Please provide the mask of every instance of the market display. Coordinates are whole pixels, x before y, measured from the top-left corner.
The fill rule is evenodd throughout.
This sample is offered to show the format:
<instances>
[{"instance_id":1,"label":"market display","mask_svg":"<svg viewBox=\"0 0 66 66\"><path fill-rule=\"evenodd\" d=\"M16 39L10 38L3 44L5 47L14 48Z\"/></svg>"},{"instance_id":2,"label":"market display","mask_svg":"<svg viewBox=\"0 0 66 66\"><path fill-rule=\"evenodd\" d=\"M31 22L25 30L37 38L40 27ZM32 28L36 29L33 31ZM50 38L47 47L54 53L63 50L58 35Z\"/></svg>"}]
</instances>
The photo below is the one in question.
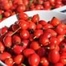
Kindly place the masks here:
<instances>
[{"instance_id":1,"label":"market display","mask_svg":"<svg viewBox=\"0 0 66 66\"><path fill-rule=\"evenodd\" d=\"M50 21L46 22L45 20L40 20L40 16L37 14L33 15L35 16L30 17L26 14L22 12L20 13L19 13L17 17L18 17L18 21L16 22L8 28L9 27L4 27L1 29L0 30L0 60L6 64L8 66L65 66L66 64L66 24L61 21L56 17L53 17ZM14 0L16 1L18 0Z\"/></svg>"}]
</instances>

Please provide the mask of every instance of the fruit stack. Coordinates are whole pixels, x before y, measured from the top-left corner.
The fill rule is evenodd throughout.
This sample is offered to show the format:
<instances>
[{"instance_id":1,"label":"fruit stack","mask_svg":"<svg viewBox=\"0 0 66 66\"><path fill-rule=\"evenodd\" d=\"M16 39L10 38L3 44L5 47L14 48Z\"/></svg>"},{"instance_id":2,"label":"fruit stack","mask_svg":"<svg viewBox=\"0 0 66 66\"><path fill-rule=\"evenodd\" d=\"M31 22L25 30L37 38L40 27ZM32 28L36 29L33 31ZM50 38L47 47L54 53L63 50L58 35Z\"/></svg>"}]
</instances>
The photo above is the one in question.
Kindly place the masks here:
<instances>
[{"instance_id":1,"label":"fruit stack","mask_svg":"<svg viewBox=\"0 0 66 66\"><path fill-rule=\"evenodd\" d=\"M51 19L48 21L47 21L43 19L41 21L40 16L39 14L35 14L32 16L28 16L25 12L25 11L36 10L49 10L61 7L65 4L62 0L0 0L0 19L1 21L12 15L17 14L18 21L17 21L9 27L5 26L4 27L0 29L0 60L2 61L1 63L0 61L0 66L5 66L5 65L7 66L66 66L66 21L65 23L56 17L55 16ZM3 65L2 62L4 63L6 64L4 65Z\"/></svg>"},{"instance_id":2,"label":"fruit stack","mask_svg":"<svg viewBox=\"0 0 66 66\"><path fill-rule=\"evenodd\" d=\"M61 7L65 5L65 0L0 0L0 21L1 21L12 15L16 13L19 13L23 11L37 10L50 10Z\"/></svg>"}]
</instances>

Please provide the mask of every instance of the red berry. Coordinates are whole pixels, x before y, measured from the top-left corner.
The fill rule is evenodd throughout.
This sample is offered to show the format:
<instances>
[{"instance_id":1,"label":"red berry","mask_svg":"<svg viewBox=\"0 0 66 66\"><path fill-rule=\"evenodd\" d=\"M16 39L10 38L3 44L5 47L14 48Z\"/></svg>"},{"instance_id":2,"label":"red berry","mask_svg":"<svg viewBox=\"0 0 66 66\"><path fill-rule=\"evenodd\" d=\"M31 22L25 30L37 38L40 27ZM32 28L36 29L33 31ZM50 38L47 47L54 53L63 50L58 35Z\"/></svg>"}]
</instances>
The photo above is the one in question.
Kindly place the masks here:
<instances>
[{"instance_id":1,"label":"red berry","mask_svg":"<svg viewBox=\"0 0 66 66\"><path fill-rule=\"evenodd\" d=\"M30 34L29 33L27 30L21 30L20 35L21 38L24 39L29 39Z\"/></svg>"},{"instance_id":2,"label":"red berry","mask_svg":"<svg viewBox=\"0 0 66 66\"><path fill-rule=\"evenodd\" d=\"M21 44L21 40L20 36L16 35L15 34L12 38L13 45L14 44Z\"/></svg>"},{"instance_id":3,"label":"red berry","mask_svg":"<svg viewBox=\"0 0 66 66\"><path fill-rule=\"evenodd\" d=\"M35 23L39 22L39 15L37 14L32 17L32 21Z\"/></svg>"},{"instance_id":4,"label":"red berry","mask_svg":"<svg viewBox=\"0 0 66 66\"><path fill-rule=\"evenodd\" d=\"M31 54L33 55L29 56L28 61L31 66L35 66L34 65L38 66L40 61L40 57L36 54Z\"/></svg>"},{"instance_id":5,"label":"red berry","mask_svg":"<svg viewBox=\"0 0 66 66\"><path fill-rule=\"evenodd\" d=\"M23 52L24 56L29 57L30 55L35 53L35 51L34 50L30 48L26 48Z\"/></svg>"},{"instance_id":6,"label":"red berry","mask_svg":"<svg viewBox=\"0 0 66 66\"><path fill-rule=\"evenodd\" d=\"M59 62L54 65L56 66L64 66L63 63Z\"/></svg>"},{"instance_id":7,"label":"red berry","mask_svg":"<svg viewBox=\"0 0 66 66\"><path fill-rule=\"evenodd\" d=\"M7 52L2 52L4 53L0 54L0 59L4 61L5 59L10 58L11 58L11 54Z\"/></svg>"},{"instance_id":8,"label":"red berry","mask_svg":"<svg viewBox=\"0 0 66 66\"><path fill-rule=\"evenodd\" d=\"M14 62L17 64L19 64L24 61L24 56L20 54L14 57Z\"/></svg>"},{"instance_id":9,"label":"red berry","mask_svg":"<svg viewBox=\"0 0 66 66\"><path fill-rule=\"evenodd\" d=\"M40 62L42 65L43 66L49 66L49 61L46 59L48 58L42 57Z\"/></svg>"},{"instance_id":10,"label":"red berry","mask_svg":"<svg viewBox=\"0 0 66 66\"><path fill-rule=\"evenodd\" d=\"M3 53L3 52L5 49L5 48L2 42L0 42L0 52Z\"/></svg>"},{"instance_id":11,"label":"red berry","mask_svg":"<svg viewBox=\"0 0 66 66\"><path fill-rule=\"evenodd\" d=\"M5 36L3 40L5 46L9 48L12 46L12 37L10 36Z\"/></svg>"},{"instance_id":12,"label":"red berry","mask_svg":"<svg viewBox=\"0 0 66 66\"><path fill-rule=\"evenodd\" d=\"M28 29L29 25L29 23L24 20L20 20L19 23L19 27L20 25L21 29Z\"/></svg>"},{"instance_id":13,"label":"red berry","mask_svg":"<svg viewBox=\"0 0 66 66\"><path fill-rule=\"evenodd\" d=\"M37 41L33 41L32 43L31 41L30 48L32 48L34 50L38 50L40 47L39 43Z\"/></svg>"},{"instance_id":14,"label":"red berry","mask_svg":"<svg viewBox=\"0 0 66 66\"><path fill-rule=\"evenodd\" d=\"M21 13L20 12L18 16L19 18L20 19L27 20L28 19L28 15L22 12Z\"/></svg>"},{"instance_id":15,"label":"red berry","mask_svg":"<svg viewBox=\"0 0 66 66\"><path fill-rule=\"evenodd\" d=\"M13 50L15 54L21 54L24 48L23 47L18 45L14 45Z\"/></svg>"},{"instance_id":16,"label":"red berry","mask_svg":"<svg viewBox=\"0 0 66 66\"><path fill-rule=\"evenodd\" d=\"M5 64L9 66L12 66L13 64L13 59L12 58L9 58L5 59Z\"/></svg>"},{"instance_id":17,"label":"red berry","mask_svg":"<svg viewBox=\"0 0 66 66\"><path fill-rule=\"evenodd\" d=\"M50 62L55 63L57 63L60 59L60 55L58 51L56 50L51 50L48 55L49 57Z\"/></svg>"}]
</instances>

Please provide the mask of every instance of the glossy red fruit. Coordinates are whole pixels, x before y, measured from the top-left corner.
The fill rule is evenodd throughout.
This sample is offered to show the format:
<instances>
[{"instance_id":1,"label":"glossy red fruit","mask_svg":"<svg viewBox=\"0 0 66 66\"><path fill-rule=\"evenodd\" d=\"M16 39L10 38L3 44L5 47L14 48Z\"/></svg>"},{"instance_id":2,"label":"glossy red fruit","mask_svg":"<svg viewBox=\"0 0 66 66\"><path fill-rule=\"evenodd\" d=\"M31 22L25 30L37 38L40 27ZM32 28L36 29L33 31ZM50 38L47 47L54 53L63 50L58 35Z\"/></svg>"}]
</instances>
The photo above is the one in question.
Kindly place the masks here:
<instances>
[{"instance_id":1,"label":"glossy red fruit","mask_svg":"<svg viewBox=\"0 0 66 66\"><path fill-rule=\"evenodd\" d=\"M5 46L9 48L12 46L12 37L10 36L5 36L3 40Z\"/></svg>"},{"instance_id":2,"label":"glossy red fruit","mask_svg":"<svg viewBox=\"0 0 66 66\"><path fill-rule=\"evenodd\" d=\"M6 35L7 36L11 36L13 33L13 31L8 31Z\"/></svg>"},{"instance_id":3,"label":"glossy red fruit","mask_svg":"<svg viewBox=\"0 0 66 66\"><path fill-rule=\"evenodd\" d=\"M51 6L55 6L55 0L49 0L49 1L51 5Z\"/></svg>"},{"instance_id":4,"label":"glossy red fruit","mask_svg":"<svg viewBox=\"0 0 66 66\"><path fill-rule=\"evenodd\" d=\"M60 59L60 55L58 51L56 50L51 50L48 55L50 62L55 63L57 63Z\"/></svg>"},{"instance_id":5,"label":"glossy red fruit","mask_svg":"<svg viewBox=\"0 0 66 66\"><path fill-rule=\"evenodd\" d=\"M24 56L21 54L18 55L14 57L14 62L17 64L19 64L24 61Z\"/></svg>"},{"instance_id":6,"label":"glossy red fruit","mask_svg":"<svg viewBox=\"0 0 66 66\"><path fill-rule=\"evenodd\" d=\"M63 63L63 65L66 65L66 56L65 55L61 55L60 60L61 63Z\"/></svg>"},{"instance_id":7,"label":"glossy red fruit","mask_svg":"<svg viewBox=\"0 0 66 66\"><path fill-rule=\"evenodd\" d=\"M2 52L4 53L0 54L0 60L4 60L3 61L8 58L11 58L11 54L7 52Z\"/></svg>"},{"instance_id":8,"label":"glossy red fruit","mask_svg":"<svg viewBox=\"0 0 66 66\"><path fill-rule=\"evenodd\" d=\"M64 66L63 63L59 62L54 65L56 66Z\"/></svg>"},{"instance_id":9,"label":"glossy red fruit","mask_svg":"<svg viewBox=\"0 0 66 66\"><path fill-rule=\"evenodd\" d=\"M64 29L66 29L66 25L64 23L60 23L59 26L60 27Z\"/></svg>"},{"instance_id":10,"label":"glossy red fruit","mask_svg":"<svg viewBox=\"0 0 66 66\"><path fill-rule=\"evenodd\" d=\"M61 35L65 34L65 25L59 24L56 28L56 32Z\"/></svg>"},{"instance_id":11,"label":"glossy red fruit","mask_svg":"<svg viewBox=\"0 0 66 66\"><path fill-rule=\"evenodd\" d=\"M40 42L42 46L47 46L49 43L49 39L45 37L42 36L44 35L42 35L39 40L39 42Z\"/></svg>"},{"instance_id":12,"label":"glossy red fruit","mask_svg":"<svg viewBox=\"0 0 66 66\"><path fill-rule=\"evenodd\" d=\"M12 30L15 31L19 28L19 25L15 24L11 26Z\"/></svg>"},{"instance_id":13,"label":"glossy red fruit","mask_svg":"<svg viewBox=\"0 0 66 66\"><path fill-rule=\"evenodd\" d=\"M37 4L36 6L36 10L43 10L44 8L41 4Z\"/></svg>"},{"instance_id":14,"label":"glossy red fruit","mask_svg":"<svg viewBox=\"0 0 66 66\"><path fill-rule=\"evenodd\" d=\"M57 38L55 37L51 37L49 41L50 41L50 44L53 44L58 45L59 43Z\"/></svg>"},{"instance_id":15,"label":"glossy red fruit","mask_svg":"<svg viewBox=\"0 0 66 66\"><path fill-rule=\"evenodd\" d=\"M43 28L41 24L37 24L36 27L36 29L42 29Z\"/></svg>"},{"instance_id":16,"label":"glossy red fruit","mask_svg":"<svg viewBox=\"0 0 66 66\"><path fill-rule=\"evenodd\" d=\"M50 50L55 50L59 51L60 49L59 45L54 44L50 44L49 47Z\"/></svg>"},{"instance_id":17,"label":"glossy red fruit","mask_svg":"<svg viewBox=\"0 0 66 66\"><path fill-rule=\"evenodd\" d=\"M25 5L23 4L24 5L19 5L17 8L17 12L20 13L25 11L26 9Z\"/></svg>"},{"instance_id":18,"label":"glossy red fruit","mask_svg":"<svg viewBox=\"0 0 66 66\"><path fill-rule=\"evenodd\" d=\"M38 66L40 61L40 57L36 54L35 53L33 54L30 56L29 55L28 61L31 66L35 66L33 65Z\"/></svg>"},{"instance_id":19,"label":"glossy red fruit","mask_svg":"<svg viewBox=\"0 0 66 66\"><path fill-rule=\"evenodd\" d=\"M58 35L57 38L60 45L60 41L61 43L64 39L64 35Z\"/></svg>"},{"instance_id":20,"label":"glossy red fruit","mask_svg":"<svg viewBox=\"0 0 66 66\"><path fill-rule=\"evenodd\" d=\"M51 33L47 32L44 32L43 35L43 37L50 38L51 38Z\"/></svg>"},{"instance_id":21,"label":"glossy red fruit","mask_svg":"<svg viewBox=\"0 0 66 66\"><path fill-rule=\"evenodd\" d=\"M49 66L49 61L46 59L48 58L42 57L40 62L42 66Z\"/></svg>"},{"instance_id":22,"label":"glossy red fruit","mask_svg":"<svg viewBox=\"0 0 66 66\"><path fill-rule=\"evenodd\" d=\"M53 27L51 24L47 24L43 26L44 31L45 30L50 28L54 28Z\"/></svg>"},{"instance_id":23,"label":"glossy red fruit","mask_svg":"<svg viewBox=\"0 0 66 66\"><path fill-rule=\"evenodd\" d=\"M34 50L30 48L26 48L23 52L23 53L25 57L29 57L31 55L35 53L35 51Z\"/></svg>"},{"instance_id":24,"label":"glossy red fruit","mask_svg":"<svg viewBox=\"0 0 66 66\"><path fill-rule=\"evenodd\" d=\"M39 29L37 30L35 30L34 33L34 38L38 38L43 34L43 30Z\"/></svg>"},{"instance_id":25,"label":"glossy red fruit","mask_svg":"<svg viewBox=\"0 0 66 66\"><path fill-rule=\"evenodd\" d=\"M13 45L14 44L21 44L21 40L20 36L16 35L15 34L12 38Z\"/></svg>"},{"instance_id":26,"label":"glossy red fruit","mask_svg":"<svg viewBox=\"0 0 66 66\"><path fill-rule=\"evenodd\" d=\"M25 47L26 49L29 44L29 40L22 40L21 44L25 50Z\"/></svg>"},{"instance_id":27,"label":"glossy red fruit","mask_svg":"<svg viewBox=\"0 0 66 66\"><path fill-rule=\"evenodd\" d=\"M41 57L43 57L44 56L46 51L44 47L42 47L37 50L37 54Z\"/></svg>"},{"instance_id":28,"label":"glossy red fruit","mask_svg":"<svg viewBox=\"0 0 66 66\"><path fill-rule=\"evenodd\" d=\"M7 17L9 17L11 15L10 12L6 11L5 13L4 11L4 16Z\"/></svg>"},{"instance_id":29,"label":"glossy red fruit","mask_svg":"<svg viewBox=\"0 0 66 66\"><path fill-rule=\"evenodd\" d=\"M23 4L26 6L28 6L29 2L29 0L23 0Z\"/></svg>"},{"instance_id":30,"label":"glossy red fruit","mask_svg":"<svg viewBox=\"0 0 66 66\"><path fill-rule=\"evenodd\" d=\"M66 56L66 52L62 52L64 53L61 53L61 56Z\"/></svg>"},{"instance_id":31,"label":"glossy red fruit","mask_svg":"<svg viewBox=\"0 0 66 66\"><path fill-rule=\"evenodd\" d=\"M35 23L38 23L39 21L39 15L37 14L32 17L32 21Z\"/></svg>"},{"instance_id":32,"label":"glossy red fruit","mask_svg":"<svg viewBox=\"0 0 66 66\"><path fill-rule=\"evenodd\" d=\"M19 18L20 19L27 20L28 19L28 15L22 12L21 13L20 12L18 16Z\"/></svg>"},{"instance_id":33,"label":"glossy red fruit","mask_svg":"<svg viewBox=\"0 0 66 66\"><path fill-rule=\"evenodd\" d=\"M3 6L4 10L7 10L8 11L11 7L9 3L4 4L4 8Z\"/></svg>"},{"instance_id":34,"label":"glossy red fruit","mask_svg":"<svg viewBox=\"0 0 66 66\"><path fill-rule=\"evenodd\" d=\"M19 27L20 25L21 29L28 29L29 23L24 20L20 20L19 23Z\"/></svg>"},{"instance_id":35,"label":"glossy red fruit","mask_svg":"<svg viewBox=\"0 0 66 66\"><path fill-rule=\"evenodd\" d=\"M7 33L8 32L8 28L6 27L4 27L0 30L0 34L3 35Z\"/></svg>"},{"instance_id":36,"label":"glossy red fruit","mask_svg":"<svg viewBox=\"0 0 66 66\"><path fill-rule=\"evenodd\" d=\"M61 23L59 19L55 17L53 17L52 21L51 19L51 24L54 26L56 26L60 24Z\"/></svg>"},{"instance_id":37,"label":"glossy red fruit","mask_svg":"<svg viewBox=\"0 0 66 66\"><path fill-rule=\"evenodd\" d=\"M37 41L33 41L32 43L31 41L30 48L32 48L34 50L38 50L40 47L39 43Z\"/></svg>"},{"instance_id":38,"label":"glossy red fruit","mask_svg":"<svg viewBox=\"0 0 66 66\"><path fill-rule=\"evenodd\" d=\"M5 64L8 66L12 66L13 64L13 59L12 58L9 58L5 59Z\"/></svg>"},{"instance_id":39,"label":"glossy red fruit","mask_svg":"<svg viewBox=\"0 0 66 66\"><path fill-rule=\"evenodd\" d=\"M45 1L44 4L44 9L46 10L50 10L51 8L50 2L49 1Z\"/></svg>"},{"instance_id":40,"label":"glossy red fruit","mask_svg":"<svg viewBox=\"0 0 66 66\"><path fill-rule=\"evenodd\" d=\"M23 4L23 1L21 0L14 0L13 3L19 5Z\"/></svg>"},{"instance_id":41,"label":"glossy red fruit","mask_svg":"<svg viewBox=\"0 0 66 66\"><path fill-rule=\"evenodd\" d=\"M57 5L62 5L62 0L58 0L54 3Z\"/></svg>"},{"instance_id":42,"label":"glossy red fruit","mask_svg":"<svg viewBox=\"0 0 66 66\"><path fill-rule=\"evenodd\" d=\"M55 4L55 8L59 8L63 6L62 2L61 4Z\"/></svg>"},{"instance_id":43,"label":"glossy red fruit","mask_svg":"<svg viewBox=\"0 0 66 66\"><path fill-rule=\"evenodd\" d=\"M48 23L44 20L40 20L39 23L43 26L47 24Z\"/></svg>"},{"instance_id":44,"label":"glossy red fruit","mask_svg":"<svg viewBox=\"0 0 66 66\"><path fill-rule=\"evenodd\" d=\"M3 53L3 52L5 49L5 48L2 42L0 40L0 52Z\"/></svg>"},{"instance_id":45,"label":"glossy red fruit","mask_svg":"<svg viewBox=\"0 0 66 66\"><path fill-rule=\"evenodd\" d=\"M57 36L56 30L55 32L53 29L48 29L45 31L51 34L51 36Z\"/></svg>"},{"instance_id":46,"label":"glossy red fruit","mask_svg":"<svg viewBox=\"0 0 66 66\"><path fill-rule=\"evenodd\" d=\"M24 39L29 39L30 34L29 34L28 30L21 30L20 35L21 38Z\"/></svg>"},{"instance_id":47,"label":"glossy red fruit","mask_svg":"<svg viewBox=\"0 0 66 66\"><path fill-rule=\"evenodd\" d=\"M30 23L29 21L29 28L27 29L31 30L35 30L36 28L36 24L35 23L31 21Z\"/></svg>"},{"instance_id":48,"label":"glossy red fruit","mask_svg":"<svg viewBox=\"0 0 66 66\"><path fill-rule=\"evenodd\" d=\"M13 49L11 50L13 50L15 54L21 54L24 48L22 46L18 45L14 45Z\"/></svg>"}]
</instances>

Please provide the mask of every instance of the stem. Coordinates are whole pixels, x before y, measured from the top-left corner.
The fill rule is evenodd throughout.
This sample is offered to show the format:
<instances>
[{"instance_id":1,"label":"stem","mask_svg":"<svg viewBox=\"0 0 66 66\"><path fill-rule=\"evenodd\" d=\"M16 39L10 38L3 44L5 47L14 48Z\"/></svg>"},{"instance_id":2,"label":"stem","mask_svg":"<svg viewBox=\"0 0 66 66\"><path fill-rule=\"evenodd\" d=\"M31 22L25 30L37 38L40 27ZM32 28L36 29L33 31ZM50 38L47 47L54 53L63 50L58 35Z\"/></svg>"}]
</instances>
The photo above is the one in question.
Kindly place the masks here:
<instances>
[{"instance_id":1,"label":"stem","mask_svg":"<svg viewBox=\"0 0 66 66\"><path fill-rule=\"evenodd\" d=\"M13 35L21 29L21 27L18 28L18 29L13 32L10 36L12 36Z\"/></svg>"}]
</instances>

